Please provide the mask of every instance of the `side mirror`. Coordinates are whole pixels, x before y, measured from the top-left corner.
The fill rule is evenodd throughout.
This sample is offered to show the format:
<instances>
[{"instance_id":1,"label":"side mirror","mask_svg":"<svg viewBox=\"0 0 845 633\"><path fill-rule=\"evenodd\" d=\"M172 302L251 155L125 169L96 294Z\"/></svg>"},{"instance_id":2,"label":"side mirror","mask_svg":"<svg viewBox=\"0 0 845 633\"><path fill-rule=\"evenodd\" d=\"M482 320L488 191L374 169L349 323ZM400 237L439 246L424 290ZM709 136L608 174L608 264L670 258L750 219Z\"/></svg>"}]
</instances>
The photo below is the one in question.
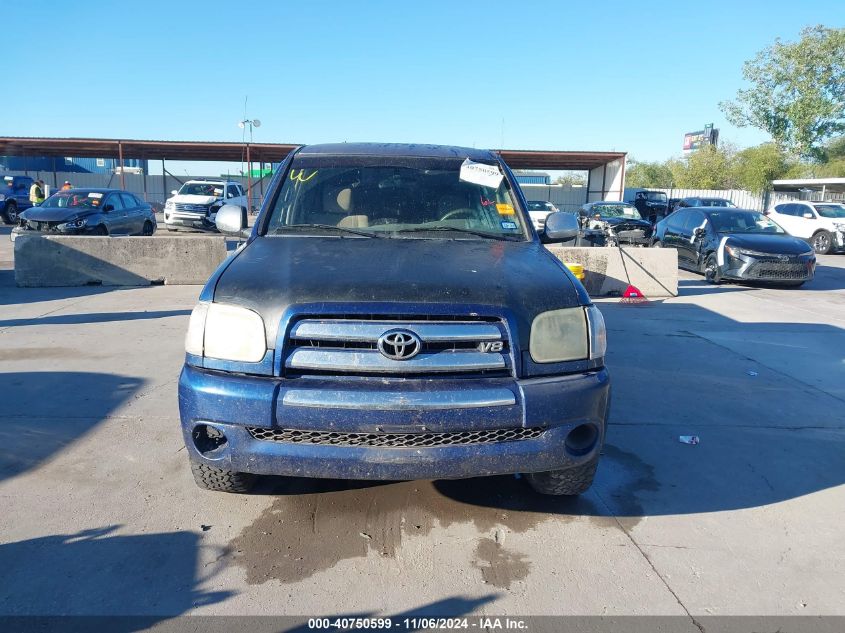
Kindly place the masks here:
<instances>
[{"instance_id":1,"label":"side mirror","mask_svg":"<svg viewBox=\"0 0 845 633\"><path fill-rule=\"evenodd\" d=\"M110 204L106 204L102 209L104 213L106 213L114 210L114 206Z\"/></svg>"},{"instance_id":2,"label":"side mirror","mask_svg":"<svg viewBox=\"0 0 845 633\"><path fill-rule=\"evenodd\" d=\"M547 216L544 231L547 240L552 242L573 240L579 235L579 226L578 217L572 213L562 212L556 212Z\"/></svg>"},{"instance_id":3,"label":"side mirror","mask_svg":"<svg viewBox=\"0 0 845 633\"><path fill-rule=\"evenodd\" d=\"M813 213L809 212L805 212L803 215L803 218L808 219L814 219L814 217Z\"/></svg>"},{"instance_id":4,"label":"side mirror","mask_svg":"<svg viewBox=\"0 0 845 633\"><path fill-rule=\"evenodd\" d=\"M171 195L175 195L174 196L178 194L178 191L176 190L171 190Z\"/></svg>"},{"instance_id":5,"label":"side mirror","mask_svg":"<svg viewBox=\"0 0 845 633\"><path fill-rule=\"evenodd\" d=\"M215 222L217 228L222 234L231 235L242 236L244 230L247 226L247 220L245 210L239 206L233 205L224 205L218 211L216 215Z\"/></svg>"},{"instance_id":6,"label":"side mirror","mask_svg":"<svg viewBox=\"0 0 845 633\"><path fill-rule=\"evenodd\" d=\"M705 237L707 232L705 228L699 227L694 230L694 237L698 239Z\"/></svg>"}]
</instances>

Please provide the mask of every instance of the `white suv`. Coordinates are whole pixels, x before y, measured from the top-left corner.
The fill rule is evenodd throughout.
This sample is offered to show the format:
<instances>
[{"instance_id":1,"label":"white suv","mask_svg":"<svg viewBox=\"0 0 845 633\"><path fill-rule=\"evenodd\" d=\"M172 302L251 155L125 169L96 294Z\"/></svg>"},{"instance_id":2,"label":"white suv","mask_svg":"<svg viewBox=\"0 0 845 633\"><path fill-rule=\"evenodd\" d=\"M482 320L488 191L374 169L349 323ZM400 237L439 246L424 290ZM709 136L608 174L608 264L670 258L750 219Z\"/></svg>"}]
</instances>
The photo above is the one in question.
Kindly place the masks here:
<instances>
[{"instance_id":1,"label":"white suv","mask_svg":"<svg viewBox=\"0 0 845 633\"><path fill-rule=\"evenodd\" d=\"M189 180L182 185L178 192L173 190L173 196L167 200L164 210L164 222L167 229L173 231L180 227L196 229L216 230L215 222L217 211L224 205L236 205L246 209L247 203L247 198L244 190L240 183L221 180Z\"/></svg>"},{"instance_id":2,"label":"white suv","mask_svg":"<svg viewBox=\"0 0 845 633\"><path fill-rule=\"evenodd\" d=\"M845 249L845 204L833 202L789 202L778 204L768 213L769 217L783 227L786 231L792 235L806 240L818 254L826 254L832 251Z\"/></svg>"}]
</instances>

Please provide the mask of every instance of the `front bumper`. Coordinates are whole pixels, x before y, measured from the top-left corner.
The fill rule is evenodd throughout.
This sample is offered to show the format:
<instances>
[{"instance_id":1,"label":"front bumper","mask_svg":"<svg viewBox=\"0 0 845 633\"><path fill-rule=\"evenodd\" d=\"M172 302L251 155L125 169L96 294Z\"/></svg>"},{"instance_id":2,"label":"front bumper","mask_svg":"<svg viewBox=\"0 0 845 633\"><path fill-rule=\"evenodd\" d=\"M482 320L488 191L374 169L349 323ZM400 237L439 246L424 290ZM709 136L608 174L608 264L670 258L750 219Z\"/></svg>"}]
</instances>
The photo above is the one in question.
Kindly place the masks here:
<instances>
[{"instance_id":1,"label":"front bumper","mask_svg":"<svg viewBox=\"0 0 845 633\"><path fill-rule=\"evenodd\" d=\"M215 221L216 217L216 213L204 214L206 213L197 213L173 211L165 210L164 216L165 226L173 228L182 227L200 230L215 231L216 227Z\"/></svg>"},{"instance_id":2,"label":"front bumper","mask_svg":"<svg viewBox=\"0 0 845 633\"><path fill-rule=\"evenodd\" d=\"M755 281L767 283L800 282L812 280L814 276L816 261L815 255L780 257L775 255L767 256L760 256L743 254L739 258L726 254L724 263L720 268L720 272L723 278L740 281Z\"/></svg>"},{"instance_id":3,"label":"front bumper","mask_svg":"<svg viewBox=\"0 0 845 633\"><path fill-rule=\"evenodd\" d=\"M394 380L286 379L229 374L185 365L179 381L179 401L183 435L191 459L228 470L261 474L327 478L385 480L456 478L562 469L580 465L597 457L604 437L610 397L609 375L605 369L572 375L520 380L506 378L470 380ZM394 448L268 441L255 438L248 428L374 434L470 433L495 429L538 429L535 437L511 441ZM224 434L227 442L215 450L202 452L194 438L197 425L207 425ZM591 425L596 431L594 444L574 450L566 443L570 432L581 425ZM490 393L510 395L498 402L484 402ZM456 399L446 407L439 396L445 393ZM404 399L417 404L402 407Z\"/></svg>"},{"instance_id":4,"label":"front bumper","mask_svg":"<svg viewBox=\"0 0 845 633\"><path fill-rule=\"evenodd\" d=\"M91 235L92 233L88 227L84 227L77 229L71 229L43 231L38 231L18 226L10 231L10 240L14 243L19 235L36 236L70 236Z\"/></svg>"}]
</instances>

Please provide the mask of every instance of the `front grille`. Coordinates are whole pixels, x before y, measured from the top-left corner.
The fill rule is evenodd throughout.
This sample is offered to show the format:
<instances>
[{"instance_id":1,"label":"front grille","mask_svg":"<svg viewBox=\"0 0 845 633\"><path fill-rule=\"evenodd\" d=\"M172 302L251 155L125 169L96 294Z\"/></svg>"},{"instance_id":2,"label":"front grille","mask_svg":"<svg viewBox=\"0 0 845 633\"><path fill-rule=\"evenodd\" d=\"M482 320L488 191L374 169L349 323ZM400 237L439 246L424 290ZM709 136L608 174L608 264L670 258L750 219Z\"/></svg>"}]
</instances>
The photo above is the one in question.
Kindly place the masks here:
<instances>
[{"instance_id":1,"label":"front grille","mask_svg":"<svg viewBox=\"0 0 845 633\"><path fill-rule=\"evenodd\" d=\"M54 231L58 231L58 225L62 223L58 222L29 222L29 226L33 229L37 231L47 232Z\"/></svg>"},{"instance_id":2,"label":"front grille","mask_svg":"<svg viewBox=\"0 0 845 633\"><path fill-rule=\"evenodd\" d=\"M453 318L345 317L322 318L309 316L294 323L287 338L285 365L287 375L359 375L420 376L469 375L500 376L511 375L510 344L505 324L498 319L466 318L460 321ZM419 345L415 355L403 360L392 360L378 350L378 339L386 333L396 329L408 331L418 337Z\"/></svg>"},{"instance_id":3,"label":"front grille","mask_svg":"<svg viewBox=\"0 0 845 633\"><path fill-rule=\"evenodd\" d=\"M543 427L498 429L435 433L426 432L416 433L356 433L309 431L286 429L272 429L253 427L246 427L252 437L258 440L280 443L339 446L385 448L411 448L487 444L533 439L538 437L547 429Z\"/></svg>"},{"instance_id":4,"label":"front grille","mask_svg":"<svg viewBox=\"0 0 845 633\"><path fill-rule=\"evenodd\" d=\"M799 280L807 278L808 274L808 270L806 264L799 262L786 262L764 261L750 265L746 273L749 278L758 279L774 279Z\"/></svg>"},{"instance_id":5,"label":"front grille","mask_svg":"<svg viewBox=\"0 0 845 633\"><path fill-rule=\"evenodd\" d=\"M208 206L206 205L195 204L179 203L174 203L174 210L180 212L184 212L199 213L206 214L208 210Z\"/></svg>"}]
</instances>

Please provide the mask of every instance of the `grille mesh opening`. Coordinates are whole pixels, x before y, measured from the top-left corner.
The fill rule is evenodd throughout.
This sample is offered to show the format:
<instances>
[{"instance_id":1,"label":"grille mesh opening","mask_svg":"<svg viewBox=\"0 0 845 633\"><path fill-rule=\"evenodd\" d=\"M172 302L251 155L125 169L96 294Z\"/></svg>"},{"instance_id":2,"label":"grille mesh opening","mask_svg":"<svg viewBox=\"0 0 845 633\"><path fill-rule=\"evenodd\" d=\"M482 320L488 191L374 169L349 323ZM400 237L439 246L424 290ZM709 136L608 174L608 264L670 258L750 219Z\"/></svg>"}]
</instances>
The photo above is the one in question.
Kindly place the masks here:
<instances>
[{"instance_id":1,"label":"grille mesh opening","mask_svg":"<svg viewBox=\"0 0 845 633\"><path fill-rule=\"evenodd\" d=\"M417 433L353 433L310 431L287 429L271 429L255 427L247 427L248 432L254 439L281 443L390 448L405 448L484 444L532 439L540 436L546 429L542 427L497 429L436 433L425 432Z\"/></svg>"}]
</instances>

